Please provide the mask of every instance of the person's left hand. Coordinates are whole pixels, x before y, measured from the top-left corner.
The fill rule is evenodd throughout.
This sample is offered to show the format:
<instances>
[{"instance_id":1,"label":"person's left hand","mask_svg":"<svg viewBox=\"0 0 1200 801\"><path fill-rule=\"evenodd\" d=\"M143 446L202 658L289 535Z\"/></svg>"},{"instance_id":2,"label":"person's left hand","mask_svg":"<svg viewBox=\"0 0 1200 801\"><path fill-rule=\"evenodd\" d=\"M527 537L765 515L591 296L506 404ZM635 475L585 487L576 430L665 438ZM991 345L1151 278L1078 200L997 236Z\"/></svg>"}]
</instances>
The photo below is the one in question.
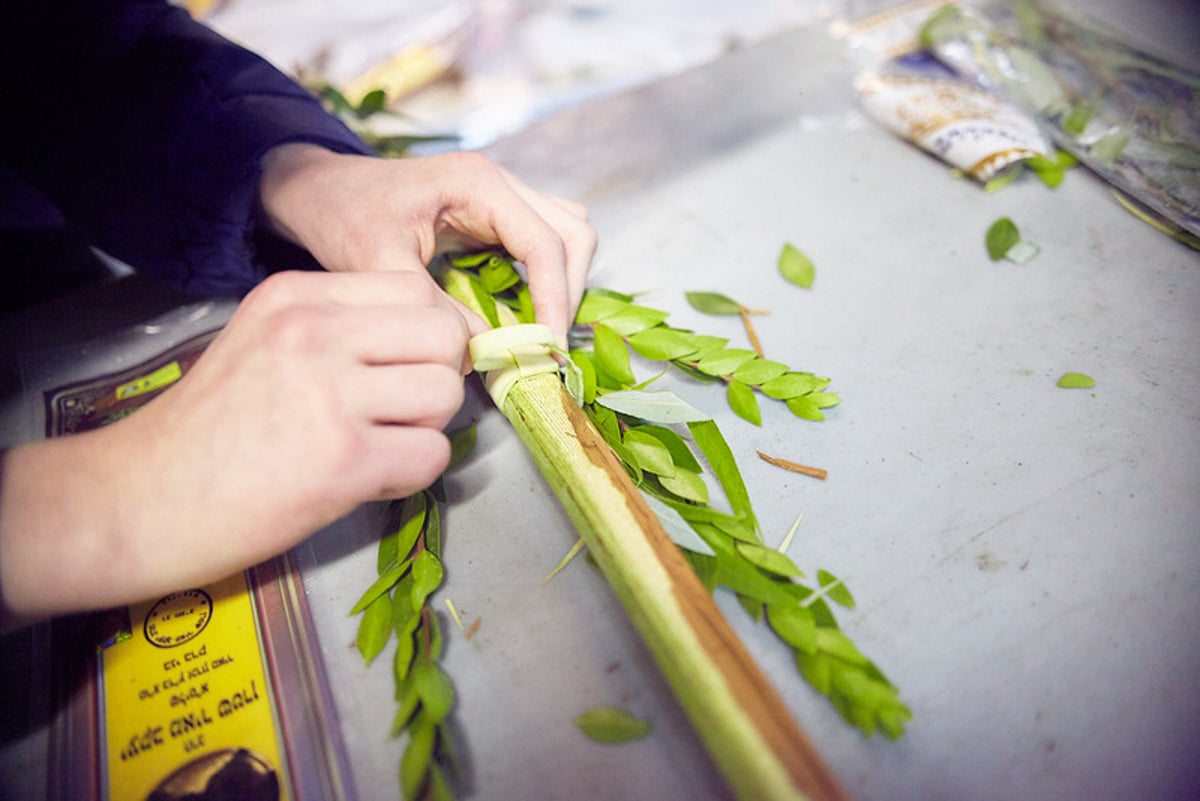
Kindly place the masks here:
<instances>
[{"instance_id":1,"label":"person's left hand","mask_svg":"<svg viewBox=\"0 0 1200 801\"><path fill-rule=\"evenodd\" d=\"M562 344L584 291L587 270L596 247L596 235L581 205L530 188L504 169L479 154L461 153L409 159L382 159L338 154L310 144L289 144L275 148L265 156L260 201L269 221L281 235L306 248L328 271L424 271L441 247L499 245L527 267L536 318L553 330ZM472 331L482 330L482 321L475 320Z\"/></svg>"}]
</instances>

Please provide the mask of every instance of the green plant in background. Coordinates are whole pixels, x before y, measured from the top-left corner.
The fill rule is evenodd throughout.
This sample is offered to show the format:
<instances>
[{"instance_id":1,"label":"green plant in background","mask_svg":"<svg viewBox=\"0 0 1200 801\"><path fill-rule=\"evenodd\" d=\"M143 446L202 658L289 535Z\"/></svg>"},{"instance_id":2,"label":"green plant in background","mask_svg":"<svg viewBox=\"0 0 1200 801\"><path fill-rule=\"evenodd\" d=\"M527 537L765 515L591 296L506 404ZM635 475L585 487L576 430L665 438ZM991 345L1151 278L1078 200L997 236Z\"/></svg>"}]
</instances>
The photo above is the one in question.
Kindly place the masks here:
<instances>
[{"instance_id":1,"label":"green plant in background","mask_svg":"<svg viewBox=\"0 0 1200 801\"><path fill-rule=\"evenodd\" d=\"M378 133L371 125L371 120L396 114L388 108L386 95L383 90L377 89L367 93L357 105L353 104L335 87L327 83L317 82L308 88L322 103L326 109L340 119L381 156L389 158L399 158L409 155L411 148L419 144L455 141L456 137L447 135L415 135L409 134L393 135Z\"/></svg>"}]
</instances>

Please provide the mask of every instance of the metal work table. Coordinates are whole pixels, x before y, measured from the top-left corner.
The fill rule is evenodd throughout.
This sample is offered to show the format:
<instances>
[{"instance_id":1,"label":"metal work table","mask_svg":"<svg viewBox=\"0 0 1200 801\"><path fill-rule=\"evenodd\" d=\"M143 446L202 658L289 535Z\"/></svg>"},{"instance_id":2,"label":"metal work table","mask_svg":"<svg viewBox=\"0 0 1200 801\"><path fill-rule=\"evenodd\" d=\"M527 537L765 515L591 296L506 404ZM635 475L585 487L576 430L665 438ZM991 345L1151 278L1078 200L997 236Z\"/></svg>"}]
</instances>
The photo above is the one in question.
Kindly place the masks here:
<instances>
[{"instance_id":1,"label":"metal work table","mask_svg":"<svg viewBox=\"0 0 1200 801\"><path fill-rule=\"evenodd\" d=\"M761 429L732 416L719 389L668 376L663 382L718 419L740 462L769 544L778 543L800 511L805 515L790 553L804 570L830 569L854 591L859 609L838 615L843 627L899 686L915 717L901 741L866 740L800 679L785 650L724 591L717 599L793 713L850 792L857 799L1192 799L1200 786L1200 636L1200 257L1121 210L1102 181L1076 169L1056 191L1027 179L991 195L864 119L848 87L857 66L841 44L816 31L800 31L730 55L715 64L558 115L488 150L532 184L586 202L602 238L592 283L643 295L647 304L672 311L672 323L739 340L737 318L704 317L686 306L684 290L714 290L771 313L755 321L768 356L830 377L844 401L820 424L798 420L781 406L764 403ZM542 581L575 540L574 532L507 424L474 390L461 417L480 421L475 455L447 478L444 597L481 628L469 641L448 623L446 664L459 692L456 720L468 777L466 797L494 799L724 799L727 793L601 575L580 558L548 584ZM346 613L373 576L384 508L369 505L297 549L360 799L395 799L401 742L388 740L392 688L387 654L367 670L352 649L356 624ZM570 720L597 705L621 705L654 724L652 737L618 747L590 743ZM1025 266L987 260L984 230L1000 216L1010 216L1042 252ZM818 266L813 290L800 290L778 277L774 260L785 240L803 249ZM829 469L827 482L788 474L757 460L755 449ZM1095 390L1060 390L1054 383L1067 370L1095 376Z\"/></svg>"},{"instance_id":2,"label":"metal work table","mask_svg":"<svg viewBox=\"0 0 1200 801\"><path fill-rule=\"evenodd\" d=\"M822 424L799 421L781 407L765 408L761 429L732 417L718 388L671 381L678 392L717 416L739 457L769 543L779 542L799 511L806 515L791 552L803 569L829 568L856 592L859 609L842 615L843 625L901 688L916 716L900 742L863 739L798 678L784 651L723 592L720 603L852 795L859 799L1185 798L1199 787L1200 645L1195 622L1200 604L1200 257L1120 210L1103 183L1077 170L1054 192L1031 179L991 195L863 119L847 87L855 67L839 43L803 31L728 57L715 65L561 115L490 149L491 155L533 183L587 202L602 238L593 283L643 296L679 324L738 338L736 321L697 315L683 301L684 290L717 290L772 313L755 323L769 356L831 377L844 402ZM483 415L478 453L449 483L446 596L483 626L472 640L453 639L446 662L461 692L458 710L478 798L722 798L724 791L600 575L580 560L545 586L541 580L575 539L572 530L501 418ZM372 561L360 553L312 574L308 581L327 641L361 792L384 799L400 749L379 746L389 715L387 669L362 672L344 651L354 632L342 612L371 577ZM655 723L650 739L616 748L590 744L572 729L570 717L604 703L621 703ZM988 261L982 234L999 216L1011 216L1043 252L1025 266ZM784 283L773 263L785 240L812 256L819 272L810 293ZM756 449L829 468L825 483L780 472L753 457ZM1066 391L1054 384L1069 369L1095 376L1094 391ZM340 535L313 540L310 559L349 550Z\"/></svg>"}]
</instances>

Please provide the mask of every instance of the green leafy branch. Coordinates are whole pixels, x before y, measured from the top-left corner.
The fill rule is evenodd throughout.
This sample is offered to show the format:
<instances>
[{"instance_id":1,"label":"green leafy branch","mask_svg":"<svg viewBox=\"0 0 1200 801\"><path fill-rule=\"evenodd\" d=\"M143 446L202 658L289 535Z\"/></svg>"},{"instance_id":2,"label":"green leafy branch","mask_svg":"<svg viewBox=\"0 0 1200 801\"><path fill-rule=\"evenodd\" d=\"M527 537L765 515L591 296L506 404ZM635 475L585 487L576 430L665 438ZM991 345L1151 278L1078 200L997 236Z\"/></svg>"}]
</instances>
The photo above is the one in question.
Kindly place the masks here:
<instances>
[{"instance_id":1,"label":"green leafy branch","mask_svg":"<svg viewBox=\"0 0 1200 801\"><path fill-rule=\"evenodd\" d=\"M396 114L387 106L387 96L383 89L375 89L367 93L358 104L352 103L337 87L324 82L312 81L309 89L328 111L344 123L369 146L381 156L388 158L398 158L407 156L414 145L426 143L452 141L456 138L448 135L393 135L381 134L372 129L370 121L375 118Z\"/></svg>"},{"instance_id":2,"label":"green leafy branch","mask_svg":"<svg viewBox=\"0 0 1200 801\"><path fill-rule=\"evenodd\" d=\"M440 514L436 498L429 489L399 501L400 519L396 529L380 539L377 561L378 578L357 601L350 614L362 614L356 640L359 651L369 665L395 636L397 642L392 663L397 707L392 726L392 736L407 734L407 743L401 759L399 774L403 798L442 801L454 798L446 775L455 769L454 744L447 720L456 699L452 682L440 665L443 641L440 625L428 599L442 583Z\"/></svg>"},{"instance_id":3,"label":"green leafy branch","mask_svg":"<svg viewBox=\"0 0 1200 801\"><path fill-rule=\"evenodd\" d=\"M698 381L725 381L727 402L738 416L756 425L762 425L758 394L784 402L792 414L813 421L824 419L823 409L837 405L841 399L834 393L825 391L831 380L808 372L794 370L784 363L759 356L753 349L730 347L728 338L700 334L665 324L668 313L635 303L633 296L594 288L585 295L575 322L591 329L593 348L578 361L587 381L594 374L597 387L602 390L626 389L634 385L630 350L647 360L664 362ZM584 366L585 360L591 363L591 372Z\"/></svg>"},{"instance_id":4,"label":"green leafy branch","mask_svg":"<svg viewBox=\"0 0 1200 801\"><path fill-rule=\"evenodd\" d=\"M731 449L713 419L671 392L644 390L633 374L630 351L707 381L725 381L731 409L758 424L756 392L785 402L796 416L822 420L820 410L836 404L838 396L824 391L830 380L760 357L753 351L728 347L728 340L667 326L667 313L634 303L633 296L605 290L590 290L585 297L575 321L589 330L592 349L573 348L564 370L569 389L647 499L665 529L710 592L721 586L733 591L752 618L762 620L793 653L799 673L817 690L828 697L842 716L869 736L878 731L890 738L900 737L911 714L895 687L839 627L829 602L853 608L853 597L842 582L824 570L811 582L782 549L769 548L763 541L749 495ZM442 281L449 291L484 313L494 324L532 321L532 308L523 297L527 291L509 260L501 254L487 253L453 259ZM701 460L705 461L731 508L727 512L712 507ZM688 437L675 430L685 425Z\"/></svg>"}]
</instances>

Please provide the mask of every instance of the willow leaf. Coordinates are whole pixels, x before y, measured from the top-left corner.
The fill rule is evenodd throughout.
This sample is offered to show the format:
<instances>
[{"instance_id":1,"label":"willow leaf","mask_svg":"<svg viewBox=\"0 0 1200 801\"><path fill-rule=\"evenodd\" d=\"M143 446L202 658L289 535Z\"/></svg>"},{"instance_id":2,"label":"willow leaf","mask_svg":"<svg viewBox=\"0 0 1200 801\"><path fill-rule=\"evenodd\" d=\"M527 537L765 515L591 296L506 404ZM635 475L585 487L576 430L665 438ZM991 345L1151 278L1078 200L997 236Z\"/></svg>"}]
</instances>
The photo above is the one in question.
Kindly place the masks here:
<instances>
[{"instance_id":1,"label":"willow leaf","mask_svg":"<svg viewBox=\"0 0 1200 801\"><path fill-rule=\"evenodd\" d=\"M768 623L780 638L793 648L807 654L813 654L818 650L816 621L811 610L795 604L769 604L766 611Z\"/></svg>"},{"instance_id":2,"label":"willow leaf","mask_svg":"<svg viewBox=\"0 0 1200 801\"><path fill-rule=\"evenodd\" d=\"M715 552L695 531L687 522L678 511L649 493L642 493L648 504L655 514L669 538L678 546L694 553L707 556L714 556Z\"/></svg>"},{"instance_id":3,"label":"willow leaf","mask_svg":"<svg viewBox=\"0 0 1200 801\"><path fill-rule=\"evenodd\" d=\"M818 583L824 596L844 607L849 608L855 608L855 601L849 590L841 580L826 570L819 570L817 574Z\"/></svg>"},{"instance_id":4,"label":"willow leaf","mask_svg":"<svg viewBox=\"0 0 1200 801\"><path fill-rule=\"evenodd\" d=\"M688 423L709 420L710 416L692 406L670 391L654 391L626 390L605 393L597 396L596 403L617 412L650 422L671 424Z\"/></svg>"},{"instance_id":5,"label":"willow leaf","mask_svg":"<svg viewBox=\"0 0 1200 801\"><path fill-rule=\"evenodd\" d=\"M739 594L754 598L768 604L794 604L795 600L786 583L776 580L765 574L744 558L736 549L734 543L719 530L709 524L699 523L692 525L694 529L715 552L717 561L717 583L730 589Z\"/></svg>"},{"instance_id":6,"label":"willow leaf","mask_svg":"<svg viewBox=\"0 0 1200 801\"><path fill-rule=\"evenodd\" d=\"M736 546L739 553L750 562L760 568L778 576L788 578L801 578L803 574L790 557L774 549L754 543L738 542Z\"/></svg>"},{"instance_id":7,"label":"willow leaf","mask_svg":"<svg viewBox=\"0 0 1200 801\"><path fill-rule=\"evenodd\" d=\"M757 529L757 524L750 500L749 495L733 454L715 422L709 420L687 423L697 445L708 461L735 515L743 517L748 521L753 529Z\"/></svg>"}]
</instances>

